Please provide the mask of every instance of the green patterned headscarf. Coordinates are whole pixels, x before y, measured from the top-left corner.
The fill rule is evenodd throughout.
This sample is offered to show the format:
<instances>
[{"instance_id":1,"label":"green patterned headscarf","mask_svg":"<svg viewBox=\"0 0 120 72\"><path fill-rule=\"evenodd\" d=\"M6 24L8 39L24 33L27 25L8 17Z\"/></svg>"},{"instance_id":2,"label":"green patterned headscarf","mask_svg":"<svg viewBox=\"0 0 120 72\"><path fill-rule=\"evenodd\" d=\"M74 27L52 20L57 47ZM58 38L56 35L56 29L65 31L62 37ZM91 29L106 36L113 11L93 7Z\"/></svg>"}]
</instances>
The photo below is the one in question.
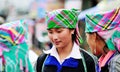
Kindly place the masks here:
<instances>
[{"instance_id":1,"label":"green patterned headscarf","mask_svg":"<svg viewBox=\"0 0 120 72\"><path fill-rule=\"evenodd\" d=\"M62 27L72 29L76 29L77 33L76 31L76 40L77 44L78 44L82 43L82 39L79 33L78 28L78 16L80 12L76 9L57 9L59 10L55 10L53 11L48 13L46 17L47 27L47 29L57 28L61 28Z\"/></svg>"},{"instance_id":2,"label":"green patterned headscarf","mask_svg":"<svg viewBox=\"0 0 120 72\"><path fill-rule=\"evenodd\" d=\"M116 49L120 51L120 8L116 8L118 9L113 9L113 10L102 13L92 14L86 15L86 19L85 17L86 21L86 30L84 31L89 32L97 32L98 34L99 35L104 39L107 45L110 50L115 50Z\"/></svg>"}]
</instances>

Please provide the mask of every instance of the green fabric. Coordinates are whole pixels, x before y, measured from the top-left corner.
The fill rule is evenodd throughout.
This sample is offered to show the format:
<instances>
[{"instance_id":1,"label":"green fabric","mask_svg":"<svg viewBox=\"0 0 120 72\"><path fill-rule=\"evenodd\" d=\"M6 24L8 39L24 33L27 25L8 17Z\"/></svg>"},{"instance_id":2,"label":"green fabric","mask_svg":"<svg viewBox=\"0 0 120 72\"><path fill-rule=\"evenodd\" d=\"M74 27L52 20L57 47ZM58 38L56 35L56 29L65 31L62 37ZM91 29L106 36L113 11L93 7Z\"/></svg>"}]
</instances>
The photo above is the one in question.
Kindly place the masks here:
<instances>
[{"instance_id":1,"label":"green fabric","mask_svg":"<svg viewBox=\"0 0 120 72\"><path fill-rule=\"evenodd\" d=\"M5 68L6 72L22 72L20 69L20 58L22 61L22 66L25 67L26 67L27 64L28 66L28 71L30 72L34 72L34 70L29 60L28 55L28 45L25 43L21 44L20 44L16 46L11 47L11 50L8 52L4 51L3 54L5 58L5 62L6 60L5 64Z\"/></svg>"},{"instance_id":2,"label":"green fabric","mask_svg":"<svg viewBox=\"0 0 120 72\"><path fill-rule=\"evenodd\" d=\"M2 58L4 66L5 66L5 72L23 72L22 70L25 68L26 71L24 72L34 72L34 70L31 63L30 63L28 54L29 50L27 42L28 42L28 37L27 22L26 24L25 20L17 20L19 21L15 21L7 23L0 25L0 47L2 51L2 56L5 58Z\"/></svg>"},{"instance_id":3,"label":"green fabric","mask_svg":"<svg viewBox=\"0 0 120 72\"><path fill-rule=\"evenodd\" d=\"M79 10L72 8L74 9L60 9L54 10L50 12L48 12L46 17L47 29L58 28L62 28L60 27L71 29L76 29L75 32L76 30L75 34L76 32L75 36L76 34L75 42L80 45L82 42L83 44L83 41L80 35L78 27L78 16L80 12Z\"/></svg>"},{"instance_id":4,"label":"green fabric","mask_svg":"<svg viewBox=\"0 0 120 72\"><path fill-rule=\"evenodd\" d=\"M53 11L48 13L46 19L47 25L47 29L56 28L60 28L61 26L67 28L76 28L76 26L78 19L78 15L80 12L76 9L69 9L71 10L67 9L57 9L59 10L55 10Z\"/></svg>"},{"instance_id":5,"label":"green fabric","mask_svg":"<svg viewBox=\"0 0 120 72\"><path fill-rule=\"evenodd\" d=\"M61 26L59 25L55 25L57 24L53 21L50 21L49 24L49 28L47 29L51 29L53 27L57 28L61 28Z\"/></svg>"}]
</instances>

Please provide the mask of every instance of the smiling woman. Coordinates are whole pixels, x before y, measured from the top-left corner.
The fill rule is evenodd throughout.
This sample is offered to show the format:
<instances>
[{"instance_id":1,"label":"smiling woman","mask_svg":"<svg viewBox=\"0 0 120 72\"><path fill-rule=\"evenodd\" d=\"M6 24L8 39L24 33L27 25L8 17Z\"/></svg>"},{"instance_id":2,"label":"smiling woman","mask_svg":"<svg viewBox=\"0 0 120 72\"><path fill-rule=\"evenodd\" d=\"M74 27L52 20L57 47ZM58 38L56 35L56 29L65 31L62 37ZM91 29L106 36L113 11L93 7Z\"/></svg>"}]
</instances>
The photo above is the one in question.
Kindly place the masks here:
<instances>
[{"instance_id":1,"label":"smiling woman","mask_svg":"<svg viewBox=\"0 0 120 72\"><path fill-rule=\"evenodd\" d=\"M36 71L39 72L96 72L96 66L95 57L81 48L79 46L82 42L83 41L79 33L77 24L79 11L75 9L59 9L48 13L47 16L46 20L47 24L48 35L53 45L53 46L50 50L46 51L39 57L38 58L36 66ZM92 64L92 68L91 66Z\"/></svg>"},{"instance_id":2,"label":"smiling woman","mask_svg":"<svg viewBox=\"0 0 120 72\"><path fill-rule=\"evenodd\" d=\"M49 29L48 31L48 35L53 44L55 45L58 50L61 49L66 49L68 48L64 48L70 45L68 44L72 45L72 35L74 32L74 30L70 30L66 28L59 28L57 29Z\"/></svg>"}]
</instances>

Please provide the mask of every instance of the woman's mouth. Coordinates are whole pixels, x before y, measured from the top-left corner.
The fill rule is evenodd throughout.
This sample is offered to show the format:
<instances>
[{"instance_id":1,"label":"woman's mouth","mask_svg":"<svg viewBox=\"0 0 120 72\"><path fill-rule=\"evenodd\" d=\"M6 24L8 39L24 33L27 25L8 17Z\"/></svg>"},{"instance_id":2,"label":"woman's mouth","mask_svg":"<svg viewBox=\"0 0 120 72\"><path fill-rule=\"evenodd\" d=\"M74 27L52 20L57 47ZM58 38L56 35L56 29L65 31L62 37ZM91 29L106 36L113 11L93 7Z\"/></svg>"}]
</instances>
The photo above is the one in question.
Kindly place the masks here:
<instances>
[{"instance_id":1,"label":"woman's mouth","mask_svg":"<svg viewBox=\"0 0 120 72\"><path fill-rule=\"evenodd\" d=\"M55 45L59 45L60 41L55 41L55 43L54 41Z\"/></svg>"}]
</instances>

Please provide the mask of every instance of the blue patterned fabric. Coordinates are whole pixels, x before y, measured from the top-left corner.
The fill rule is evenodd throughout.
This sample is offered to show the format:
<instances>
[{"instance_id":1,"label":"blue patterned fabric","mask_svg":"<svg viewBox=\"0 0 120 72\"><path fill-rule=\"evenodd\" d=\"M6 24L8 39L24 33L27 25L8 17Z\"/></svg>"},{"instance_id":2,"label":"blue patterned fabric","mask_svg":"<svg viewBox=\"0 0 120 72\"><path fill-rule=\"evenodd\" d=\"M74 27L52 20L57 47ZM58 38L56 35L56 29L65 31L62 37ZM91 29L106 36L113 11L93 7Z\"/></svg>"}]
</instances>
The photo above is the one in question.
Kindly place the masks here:
<instances>
[{"instance_id":1,"label":"blue patterned fabric","mask_svg":"<svg viewBox=\"0 0 120 72\"><path fill-rule=\"evenodd\" d=\"M67 67L76 68L77 68L79 64L78 60L77 60L73 58L66 59L61 65L54 56L48 56L44 63L44 65L53 65L57 67L57 72L60 72L63 66Z\"/></svg>"}]
</instances>

